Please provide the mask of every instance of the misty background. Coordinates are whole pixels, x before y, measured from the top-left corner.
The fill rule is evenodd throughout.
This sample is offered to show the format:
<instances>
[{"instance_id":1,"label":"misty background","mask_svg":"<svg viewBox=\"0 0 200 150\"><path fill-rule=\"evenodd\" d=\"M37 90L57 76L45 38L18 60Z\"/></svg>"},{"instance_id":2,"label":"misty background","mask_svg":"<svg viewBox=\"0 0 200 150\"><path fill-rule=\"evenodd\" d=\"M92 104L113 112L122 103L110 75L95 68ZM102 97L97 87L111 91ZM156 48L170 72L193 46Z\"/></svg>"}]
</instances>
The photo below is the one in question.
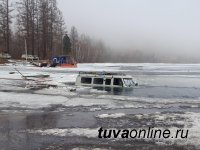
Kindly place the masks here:
<instances>
[{"instance_id":1,"label":"misty background","mask_svg":"<svg viewBox=\"0 0 200 150\"><path fill-rule=\"evenodd\" d=\"M163 1L159 0L86 0L10 0L0 0L0 53L7 53L11 55L13 59L21 59L21 57L26 51L30 55L35 55L44 60L60 55L71 55L78 63L106 62L135 63L200 63L200 28L200 0L167 0Z\"/></svg>"},{"instance_id":2,"label":"misty background","mask_svg":"<svg viewBox=\"0 0 200 150\"><path fill-rule=\"evenodd\" d=\"M196 0L169 0L165 1L155 0L100 0L58 0L58 6L61 10L68 28L75 25L80 33L86 34L93 38L100 39L105 43L108 48L108 53L112 56L107 60L119 62L121 61L126 62L199 62L200 52L200 10L200 1Z\"/></svg>"}]
</instances>

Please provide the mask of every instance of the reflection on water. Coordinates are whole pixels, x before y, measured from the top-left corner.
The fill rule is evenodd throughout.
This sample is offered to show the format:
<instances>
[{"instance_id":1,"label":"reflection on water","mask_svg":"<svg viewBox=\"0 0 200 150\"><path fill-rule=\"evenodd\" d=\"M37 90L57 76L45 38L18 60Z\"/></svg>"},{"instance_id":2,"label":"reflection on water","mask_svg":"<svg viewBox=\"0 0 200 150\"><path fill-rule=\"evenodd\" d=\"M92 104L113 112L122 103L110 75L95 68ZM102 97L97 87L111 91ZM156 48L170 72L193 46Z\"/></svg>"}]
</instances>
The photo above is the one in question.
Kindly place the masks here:
<instances>
[{"instance_id":1,"label":"reflection on water","mask_svg":"<svg viewBox=\"0 0 200 150\"><path fill-rule=\"evenodd\" d=\"M31 114L19 113L0 113L0 149L11 150L15 149L18 150L24 150L33 149L37 147L42 143L41 139L40 139L36 137L36 138L25 132L19 132L28 129L40 129L55 128L57 123L57 114L51 113L45 112L47 113L35 113Z\"/></svg>"},{"instance_id":2,"label":"reflection on water","mask_svg":"<svg viewBox=\"0 0 200 150\"><path fill-rule=\"evenodd\" d=\"M134 88L130 88L116 87L92 87L95 89L108 92L109 94L116 95L122 95L126 96L127 94L127 96L131 94L132 92L133 94Z\"/></svg>"},{"instance_id":3,"label":"reflection on water","mask_svg":"<svg viewBox=\"0 0 200 150\"><path fill-rule=\"evenodd\" d=\"M99 87L95 87L95 89L102 91L107 91L107 94L112 95L129 96L138 97L157 98L164 98L169 99L173 98L188 99L190 98L191 99L199 98L200 96L200 88L193 87L179 87L161 86L152 86L143 85L133 88L119 88Z\"/></svg>"},{"instance_id":4,"label":"reflection on water","mask_svg":"<svg viewBox=\"0 0 200 150\"><path fill-rule=\"evenodd\" d=\"M27 129L34 129L41 128L39 129L43 128L41 129L51 128L55 127L57 123L57 115L53 113L41 113L43 114L33 113L35 114L31 114L27 115L25 121L26 119L26 125Z\"/></svg>"},{"instance_id":5,"label":"reflection on water","mask_svg":"<svg viewBox=\"0 0 200 150\"><path fill-rule=\"evenodd\" d=\"M56 113L48 112L41 113L43 112L39 113L27 113L29 114L23 113L9 113L1 114L0 112L0 129L1 133L5 132L7 130L11 130L28 129L36 129L38 128L43 129L56 127L57 123L58 118L59 119L58 115ZM4 130L1 130L2 129Z\"/></svg>"}]
</instances>

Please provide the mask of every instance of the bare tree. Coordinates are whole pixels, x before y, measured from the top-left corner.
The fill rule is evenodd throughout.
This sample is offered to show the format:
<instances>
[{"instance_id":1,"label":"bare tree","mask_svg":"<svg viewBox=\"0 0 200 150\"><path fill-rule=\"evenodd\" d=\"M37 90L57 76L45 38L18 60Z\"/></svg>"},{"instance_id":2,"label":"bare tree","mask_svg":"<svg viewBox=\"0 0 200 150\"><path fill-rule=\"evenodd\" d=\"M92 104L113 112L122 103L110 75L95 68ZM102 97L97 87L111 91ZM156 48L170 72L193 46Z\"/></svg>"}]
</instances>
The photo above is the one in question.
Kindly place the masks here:
<instances>
[{"instance_id":1,"label":"bare tree","mask_svg":"<svg viewBox=\"0 0 200 150\"><path fill-rule=\"evenodd\" d=\"M40 11L40 21L42 22L41 25L42 33L41 31L42 36L43 58L51 56L56 53L58 53L54 51L58 51L62 52L62 42L63 36L65 33L65 29L64 25L65 25L62 15L61 11L57 8L57 2L54 0L44 0L41 2Z\"/></svg>"},{"instance_id":2,"label":"bare tree","mask_svg":"<svg viewBox=\"0 0 200 150\"><path fill-rule=\"evenodd\" d=\"M34 56L34 49L35 45L34 42L35 34L34 36L35 22L35 1L33 0L19 0L17 3L17 12L18 10L17 19L17 23L19 31L17 32L20 32L23 39L26 40L28 51L29 54L33 54Z\"/></svg>"},{"instance_id":3,"label":"bare tree","mask_svg":"<svg viewBox=\"0 0 200 150\"><path fill-rule=\"evenodd\" d=\"M53 47L52 51L54 55L56 55L63 54L64 50L63 49L63 39L64 35L66 35L67 34L65 22L63 18L62 12L57 8L56 3L54 3L53 8L53 14L52 18L53 17L51 21L52 21L52 45L53 43L52 49Z\"/></svg>"},{"instance_id":4,"label":"bare tree","mask_svg":"<svg viewBox=\"0 0 200 150\"><path fill-rule=\"evenodd\" d=\"M10 38L11 30L10 32L11 17L10 13L12 12L11 6L10 5L9 0L0 0L0 32L2 40L4 44L4 52L5 52L9 53L10 51Z\"/></svg>"},{"instance_id":5,"label":"bare tree","mask_svg":"<svg viewBox=\"0 0 200 150\"><path fill-rule=\"evenodd\" d=\"M76 53L78 46L77 48L78 40L78 33L77 29L73 26L72 26L70 34L71 47L72 51L72 55L77 61L77 57L79 57L77 55L77 51Z\"/></svg>"},{"instance_id":6,"label":"bare tree","mask_svg":"<svg viewBox=\"0 0 200 150\"><path fill-rule=\"evenodd\" d=\"M84 35L81 35L78 41L76 53L77 54L77 58L78 62L90 62L88 63L95 62L102 62L102 60L105 60L106 49L107 49L102 41L95 40L90 38L90 37L83 34Z\"/></svg>"}]
</instances>

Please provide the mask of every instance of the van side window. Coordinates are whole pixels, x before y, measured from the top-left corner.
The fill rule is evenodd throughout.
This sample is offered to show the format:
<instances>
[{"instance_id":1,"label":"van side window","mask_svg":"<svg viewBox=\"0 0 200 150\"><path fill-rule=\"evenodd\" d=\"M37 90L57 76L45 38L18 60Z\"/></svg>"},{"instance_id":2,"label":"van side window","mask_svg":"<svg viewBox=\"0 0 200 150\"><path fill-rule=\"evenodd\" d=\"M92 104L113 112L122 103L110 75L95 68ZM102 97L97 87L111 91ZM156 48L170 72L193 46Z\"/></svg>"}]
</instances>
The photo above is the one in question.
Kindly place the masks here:
<instances>
[{"instance_id":1,"label":"van side window","mask_svg":"<svg viewBox=\"0 0 200 150\"><path fill-rule=\"evenodd\" d=\"M105 85L111 85L111 79L106 79L105 81Z\"/></svg>"},{"instance_id":2,"label":"van side window","mask_svg":"<svg viewBox=\"0 0 200 150\"><path fill-rule=\"evenodd\" d=\"M91 84L92 80L92 78L82 77L81 79L81 83L87 84Z\"/></svg>"},{"instance_id":3,"label":"van side window","mask_svg":"<svg viewBox=\"0 0 200 150\"><path fill-rule=\"evenodd\" d=\"M121 78L114 78L113 86L114 85L122 86L123 85L122 80Z\"/></svg>"},{"instance_id":4,"label":"van side window","mask_svg":"<svg viewBox=\"0 0 200 150\"><path fill-rule=\"evenodd\" d=\"M103 78L94 78L94 84L103 84Z\"/></svg>"}]
</instances>

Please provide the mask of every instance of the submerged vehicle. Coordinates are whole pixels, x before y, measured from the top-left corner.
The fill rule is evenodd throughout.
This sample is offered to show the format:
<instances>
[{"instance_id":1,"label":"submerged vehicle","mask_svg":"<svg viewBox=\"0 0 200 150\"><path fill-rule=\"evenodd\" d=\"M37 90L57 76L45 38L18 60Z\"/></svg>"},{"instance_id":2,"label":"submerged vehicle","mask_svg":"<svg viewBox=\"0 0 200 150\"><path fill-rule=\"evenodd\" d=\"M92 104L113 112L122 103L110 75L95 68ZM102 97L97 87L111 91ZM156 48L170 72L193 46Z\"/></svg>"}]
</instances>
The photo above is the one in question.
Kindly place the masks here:
<instances>
[{"instance_id":1,"label":"submerged vehicle","mask_svg":"<svg viewBox=\"0 0 200 150\"><path fill-rule=\"evenodd\" d=\"M132 76L130 76L123 74L118 73L102 72L79 72L79 74L76 79L76 85L79 86L84 86L99 87L124 88L131 88L135 86L138 86L138 83L134 80Z\"/></svg>"}]
</instances>

